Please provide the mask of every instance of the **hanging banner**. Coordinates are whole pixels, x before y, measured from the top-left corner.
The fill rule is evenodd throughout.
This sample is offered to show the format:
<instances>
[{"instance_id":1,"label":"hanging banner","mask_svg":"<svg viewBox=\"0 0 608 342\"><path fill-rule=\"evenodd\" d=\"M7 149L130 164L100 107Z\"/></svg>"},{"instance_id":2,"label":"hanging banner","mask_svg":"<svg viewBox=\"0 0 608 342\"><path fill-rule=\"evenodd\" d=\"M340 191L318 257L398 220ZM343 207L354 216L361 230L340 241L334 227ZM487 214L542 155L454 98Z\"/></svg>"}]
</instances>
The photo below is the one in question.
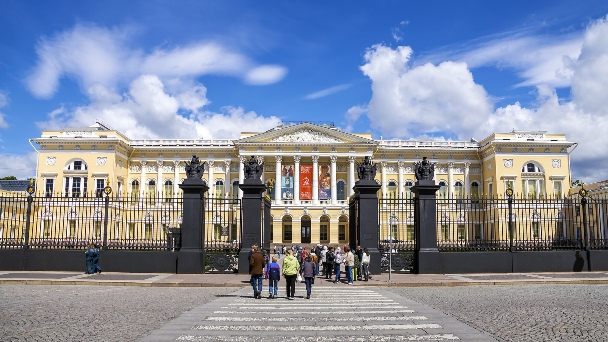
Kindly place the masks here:
<instances>
[{"instance_id":1,"label":"hanging banner","mask_svg":"<svg viewBox=\"0 0 608 342\"><path fill-rule=\"evenodd\" d=\"M330 165L319 165L319 177L318 181L319 197L320 200L327 200L331 199L331 182Z\"/></svg>"},{"instance_id":2,"label":"hanging banner","mask_svg":"<svg viewBox=\"0 0 608 342\"><path fill-rule=\"evenodd\" d=\"M312 200L312 173L313 168L312 165L300 165L300 200Z\"/></svg>"},{"instance_id":3,"label":"hanging banner","mask_svg":"<svg viewBox=\"0 0 608 342\"><path fill-rule=\"evenodd\" d=\"M294 186L293 182L294 178L294 169L293 165L284 165L281 171L281 199L288 200L293 199L293 195L294 191L293 190Z\"/></svg>"}]
</instances>

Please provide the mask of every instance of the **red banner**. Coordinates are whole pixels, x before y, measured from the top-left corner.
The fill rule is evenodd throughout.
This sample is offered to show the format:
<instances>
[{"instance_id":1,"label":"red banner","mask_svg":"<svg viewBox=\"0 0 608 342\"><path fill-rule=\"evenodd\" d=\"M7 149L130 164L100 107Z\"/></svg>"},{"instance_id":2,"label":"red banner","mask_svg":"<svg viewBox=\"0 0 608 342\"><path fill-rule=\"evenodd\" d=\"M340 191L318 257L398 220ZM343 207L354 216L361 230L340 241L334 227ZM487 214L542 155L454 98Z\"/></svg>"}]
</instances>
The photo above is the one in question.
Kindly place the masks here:
<instances>
[{"instance_id":1,"label":"red banner","mask_svg":"<svg viewBox=\"0 0 608 342\"><path fill-rule=\"evenodd\" d=\"M312 200L312 188L313 184L312 179L313 168L312 165L300 165L300 200Z\"/></svg>"}]
</instances>

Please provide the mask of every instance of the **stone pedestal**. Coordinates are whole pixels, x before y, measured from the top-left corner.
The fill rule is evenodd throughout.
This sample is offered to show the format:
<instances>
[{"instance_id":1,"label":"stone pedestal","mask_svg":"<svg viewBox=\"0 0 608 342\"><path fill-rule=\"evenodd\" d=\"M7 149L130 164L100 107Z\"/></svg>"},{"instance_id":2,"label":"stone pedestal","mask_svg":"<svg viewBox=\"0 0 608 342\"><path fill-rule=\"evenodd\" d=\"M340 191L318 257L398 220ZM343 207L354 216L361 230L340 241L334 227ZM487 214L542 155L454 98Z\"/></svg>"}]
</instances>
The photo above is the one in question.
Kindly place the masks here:
<instances>
[{"instance_id":1,"label":"stone pedestal","mask_svg":"<svg viewBox=\"0 0 608 342\"><path fill-rule=\"evenodd\" d=\"M375 180L364 180L356 181L354 188L355 194L355 200L359 201L358 214L358 218L359 224L349 224L351 237L356 237L356 240L351 238L350 243L350 247L354 250L359 245L363 248L368 248L370 255L370 261L369 270L370 274L381 274L381 255L378 248L379 244L378 213L378 201L377 192L381 186L376 183ZM358 225L358 232L356 230Z\"/></svg>"},{"instance_id":2,"label":"stone pedestal","mask_svg":"<svg viewBox=\"0 0 608 342\"><path fill-rule=\"evenodd\" d=\"M442 273L442 267L439 252L437 246L436 204L436 191L441 187L432 180L420 180L410 189L416 195L415 204L415 217L416 229L415 233L416 241L416 245L414 265L414 272L420 274L438 274Z\"/></svg>"},{"instance_id":3,"label":"stone pedestal","mask_svg":"<svg viewBox=\"0 0 608 342\"><path fill-rule=\"evenodd\" d=\"M203 247L204 227L204 197L209 188L201 179L186 179L179 186L183 192L183 215L181 231L181 247L178 253L177 262L177 273L195 273L199 274L204 272L204 251Z\"/></svg>"},{"instance_id":4,"label":"stone pedestal","mask_svg":"<svg viewBox=\"0 0 608 342\"><path fill-rule=\"evenodd\" d=\"M261 249L264 245L262 239L262 226L263 194L266 189L265 184L259 179L252 179L246 179L239 186L243 193L242 202L242 228L241 249L239 253L238 268L238 273L243 274L249 273L249 262L248 258L252 245L257 244Z\"/></svg>"}]
</instances>

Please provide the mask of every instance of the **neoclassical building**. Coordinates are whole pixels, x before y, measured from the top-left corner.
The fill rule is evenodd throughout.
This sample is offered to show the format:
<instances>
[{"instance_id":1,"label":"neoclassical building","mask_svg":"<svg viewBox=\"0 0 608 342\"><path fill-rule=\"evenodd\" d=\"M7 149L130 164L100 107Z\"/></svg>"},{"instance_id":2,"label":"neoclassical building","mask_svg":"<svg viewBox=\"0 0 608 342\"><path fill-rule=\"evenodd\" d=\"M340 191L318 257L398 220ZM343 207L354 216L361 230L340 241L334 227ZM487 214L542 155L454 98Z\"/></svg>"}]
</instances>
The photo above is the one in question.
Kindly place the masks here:
<instances>
[{"instance_id":1,"label":"neoclassical building","mask_svg":"<svg viewBox=\"0 0 608 342\"><path fill-rule=\"evenodd\" d=\"M375 140L370 133L347 133L331 125L307 123L284 124L264 132L243 132L239 139L227 140L177 139L133 140L99 121L89 127L66 128L55 131L43 131L41 137L34 140L39 146L36 188L49 196L75 197L99 196L106 185L111 186L115 193L135 199L159 193L161 197L180 196L179 184L185 179L185 163L195 154L206 163L205 180L209 186L209 196L216 198L240 198L238 185L244 179L243 162L253 157L264 163L263 181L267 184L268 194L272 200L272 242L277 243L342 243L348 240L348 199L353 193L353 186L357 180L356 165L370 155L378 167L376 180L381 185L380 198L408 197L415 180L413 164L425 157L435 164L435 182L441 186L438 196L455 198L493 196L502 196L508 187L528 198L563 197L570 188L570 154L577 144L567 140L565 134L552 134L542 131L513 131L509 133L495 133L480 141L445 141Z\"/></svg>"}]
</instances>

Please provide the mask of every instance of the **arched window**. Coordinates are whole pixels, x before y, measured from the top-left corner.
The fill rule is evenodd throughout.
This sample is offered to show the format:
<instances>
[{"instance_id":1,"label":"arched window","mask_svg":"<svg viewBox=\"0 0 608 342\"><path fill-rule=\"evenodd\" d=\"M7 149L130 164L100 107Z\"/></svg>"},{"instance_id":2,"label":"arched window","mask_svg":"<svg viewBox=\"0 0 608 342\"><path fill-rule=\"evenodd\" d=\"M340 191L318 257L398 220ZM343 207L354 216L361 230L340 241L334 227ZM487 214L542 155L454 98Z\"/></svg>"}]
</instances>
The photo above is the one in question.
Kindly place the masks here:
<instances>
[{"instance_id":1,"label":"arched window","mask_svg":"<svg viewBox=\"0 0 608 342\"><path fill-rule=\"evenodd\" d=\"M443 181L439 181L438 186L439 184L440 188L438 192L438 197L441 198L446 198L447 182L442 180Z\"/></svg>"},{"instance_id":2,"label":"arched window","mask_svg":"<svg viewBox=\"0 0 608 342\"><path fill-rule=\"evenodd\" d=\"M326 216L322 216L320 220L320 242L325 243L329 242L329 237L330 221L328 217Z\"/></svg>"},{"instance_id":3,"label":"arched window","mask_svg":"<svg viewBox=\"0 0 608 342\"><path fill-rule=\"evenodd\" d=\"M70 171L68 176L64 177L64 183L65 197L87 197L87 191L88 181L87 172L88 168L86 163L83 160L77 159L71 161L64 166L64 171Z\"/></svg>"},{"instance_id":4,"label":"arched window","mask_svg":"<svg viewBox=\"0 0 608 342\"><path fill-rule=\"evenodd\" d=\"M148 188L147 190L149 195L153 197L156 191L156 181L154 180L150 180L148 183Z\"/></svg>"},{"instance_id":5,"label":"arched window","mask_svg":"<svg viewBox=\"0 0 608 342\"><path fill-rule=\"evenodd\" d=\"M455 198L460 199L464 198L463 197L463 182L461 181L457 181L454 183L455 189L454 188L455 192L454 191Z\"/></svg>"},{"instance_id":6,"label":"arched window","mask_svg":"<svg viewBox=\"0 0 608 342\"><path fill-rule=\"evenodd\" d=\"M540 164L530 161L525 163L522 167L522 173L521 177L522 181L522 192L526 198L532 199L543 198L545 197L545 187L544 172Z\"/></svg>"},{"instance_id":7,"label":"arched window","mask_svg":"<svg viewBox=\"0 0 608 342\"><path fill-rule=\"evenodd\" d=\"M413 195L412 191L411 193L411 188L414 184L413 181L409 180L404 182L404 196L407 198L411 198Z\"/></svg>"},{"instance_id":8,"label":"arched window","mask_svg":"<svg viewBox=\"0 0 608 342\"><path fill-rule=\"evenodd\" d=\"M395 198L397 194L397 182L396 182L393 180L392 180L388 182L388 194L389 198Z\"/></svg>"},{"instance_id":9,"label":"arched window","mask_svg":"<svg viewBox=\"0 0 608 342\"><path fill-rule=\"evenodd\" d=\"M234 180L232 183L232 197L233 199L237 199L239 195L239 182L238 180Z\"/></svg>"},{"instance_id":10,"label":"arched window","mask_svg":"<svg viewBox=\"0 0 608 342\"><path fill-rule=\"evenodd\" d=\"M346 199L345 188L345 182L341 180L337 182L337 200L344 200Z\"/></svg>"},{"instance_id":11,"label":"arched window","mask_svg":"<svg viewBox=\"0 0 608 342\"><path fill-rule=\"evenodd\" d=\"M218 198L223 198L224 196L224 181L220 179L215 181L215 197Z\"/></svg>"},{"instance_id":12,"label":"arched window","mask_svg":"<svg viewBox=\"0 0 608 342\"><path fill-rule=\"evenodd\" d=\"M137 201L139 197L140 185L139 181L137 180L133 180L131 183L131 199L135 201Z\"/></svg>"},{"instance_id":13,"label":"arched window","mask_svg":"<svg viewBox=\"0 0 608 342\"><path fill-rule=\"evenodd\" d=\"M287 216L284 216L282 220L283 230L283 242L291 242L292 240L292 232L293 234L292 227L292 219L290 216L286 215Z\"/></svg>"},{"instance_id":14,"label":"arched window","mask_svg":"<svg viewBox=\"0 0 608 342\"><path fill-rule=\"evenodd\" d=\"M537 173L542 172L541 168L536 163L532 162L527 162L522 168L522 173Z\"/></svg>"},{"instance_id":15,"label":"arched window","mask_svg":"<svg viewBox=\"0 0 608 342\"><path fill-rule=\"evenodd\" d=\"M471 184L471 195L470 193L471 199L476 200L479 198L479 183L475 181L474 180Z\"/></svg>"},{"instance_id":16,"label":"arched window","mask_svg":"<svg viewBox=\"0 0 608 342\"><path fill-rule=\"evenodd\" d=\"M165 180L164 185L164 194L165 202L170 202L173 195L173 182L170 180Z\"/></svg>"}]
</instances>

